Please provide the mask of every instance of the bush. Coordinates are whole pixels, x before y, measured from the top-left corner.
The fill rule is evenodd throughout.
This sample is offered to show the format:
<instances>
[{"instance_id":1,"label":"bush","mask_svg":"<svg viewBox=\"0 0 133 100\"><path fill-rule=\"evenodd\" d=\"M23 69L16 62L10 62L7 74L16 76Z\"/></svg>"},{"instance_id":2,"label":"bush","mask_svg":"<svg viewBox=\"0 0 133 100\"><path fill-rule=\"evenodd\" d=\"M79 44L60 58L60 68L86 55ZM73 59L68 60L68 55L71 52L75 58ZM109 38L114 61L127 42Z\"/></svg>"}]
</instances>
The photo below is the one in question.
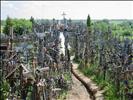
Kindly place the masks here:
<instances>
[{"instance_id":1,"label":"bush","mask_svg":"<svg viewBox=\"0 0 133 100\"><path fill-rule=\"evenodd\" d=\"M122 36L131 36L132 35L130 31L124 31L122 34Z\"/></svg>"},{"instance_id":2,"label":"bush","mask_svg":"<svg viewBox=\"0 0 133 100\"><path fill-rule=\"evenodd\" d=\"M8 36L10 32L10 27L14 27L13 28L14 33L16 33L16 35L22 35L24 33L28 33L32 32L32 22L29 21L31 20L21 19L12 19L8 17L6 20L6 23L3 29L3 33L7 34Z\"/></svg>"},{"instance_id":3,"label":"bush","mask_svg":"<svg viewBox=\"0 0 133 100\"><path fill-rule=\"evenodd\" d=\"M0 99L3 100L7 99L8 95L9 95L9 91L10 87L7 81L5 79L2 83L1 81L0 90L1 94Z\"/></svg>"}]
</instances>

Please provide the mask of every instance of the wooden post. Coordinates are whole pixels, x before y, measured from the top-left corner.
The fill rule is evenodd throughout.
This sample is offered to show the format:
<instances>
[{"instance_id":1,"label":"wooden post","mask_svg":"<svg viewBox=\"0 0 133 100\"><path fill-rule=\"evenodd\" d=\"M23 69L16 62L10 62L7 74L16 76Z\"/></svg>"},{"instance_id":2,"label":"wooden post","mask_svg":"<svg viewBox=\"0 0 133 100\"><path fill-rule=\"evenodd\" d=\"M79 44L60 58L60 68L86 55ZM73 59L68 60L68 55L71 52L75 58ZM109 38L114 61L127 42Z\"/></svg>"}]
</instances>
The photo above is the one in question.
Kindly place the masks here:
<instances>
[{"instance_id":1,"label":"wooden post","mask_svg":"<svg viewBox=\"0 0 133 100\"><path fill-rule=\"evenodd\" d=\"M34 57L32 63L33 67L33 71L35 74L35 69L37 65L37 59L38 58Z\"/></svg>"},{"instance_id":2,"label":"wooden post","mask_svg":"<svg viewBox=\"0 0 133 100\"><path fill-rule=\"evenodd\" d=\"M75 58L78 59L79 58L78 55L78 37L76 33L75 47Z\"/></svg>"},{"instance_id":3,"label":"wooden post","mask_svg":"<svg viewBox=\"0 0 133 100\"><path fill-rule=\"evenodd\" d=\"M11 40L10 38L11 44L11 51L13 48L13 27L10 27L10 32Z\"/></svg>"},{"instance_id":4,"label":"wooden post","mask_svg":"<svg viewBox=\"0 0 133 100\"><path fill-rule=\"evenodd\" d=\"M23 95L22 92L22 87L23 75L23 70L22 66L19 67L20 75L20 95L21 99Z\"/></svg>"}]
</instances>

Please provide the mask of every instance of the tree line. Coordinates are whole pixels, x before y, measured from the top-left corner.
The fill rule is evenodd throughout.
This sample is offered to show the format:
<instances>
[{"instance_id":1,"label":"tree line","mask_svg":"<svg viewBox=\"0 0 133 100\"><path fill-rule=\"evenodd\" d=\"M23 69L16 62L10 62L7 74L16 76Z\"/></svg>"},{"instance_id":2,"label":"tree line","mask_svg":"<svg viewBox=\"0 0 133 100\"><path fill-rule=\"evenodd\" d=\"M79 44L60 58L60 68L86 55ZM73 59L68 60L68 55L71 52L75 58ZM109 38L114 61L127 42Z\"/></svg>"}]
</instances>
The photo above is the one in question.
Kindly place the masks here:
<instances>
[{"instance_id":1,"label":"tree line","mask_svg":"<svg viewBox=\"0 0 133 100\"><path fill-rule=\"evenodd\" d=\"M11 19L10 17L6 17L8 18L4 21L6 22L2 21L3 28L2 29L2 33L7 34L5 35L9 35L10 31L9 33L10 30L10 27L13 27L13 32L14 30L15 35L21 35L25 33L29 33L32 32L32 22L30 20L22 19Z\"/></svg>"}]
</instances>

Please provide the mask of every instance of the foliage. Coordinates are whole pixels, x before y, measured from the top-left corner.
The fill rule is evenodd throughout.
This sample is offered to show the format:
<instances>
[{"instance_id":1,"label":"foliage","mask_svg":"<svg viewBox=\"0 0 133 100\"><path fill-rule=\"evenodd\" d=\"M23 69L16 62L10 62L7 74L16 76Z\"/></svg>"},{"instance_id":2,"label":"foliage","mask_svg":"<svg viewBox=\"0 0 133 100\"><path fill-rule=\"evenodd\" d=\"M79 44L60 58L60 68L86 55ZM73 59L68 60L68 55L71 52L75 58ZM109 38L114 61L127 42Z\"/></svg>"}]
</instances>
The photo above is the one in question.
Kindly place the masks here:
<instances>
[{"instance_id":1,"label":"foliage","mask_svg":"<svg viewBox=\"0 0 133 100\"><path fill-rule=\"evenodd\" d=\"M3 27L1 26L0 34L1 33L3 33Z\"/></svg>"},{"instance_id":2,"label":"foliage","mask_svg":"<svg viewBox=\"0 0 133 100\"><path fill-rule=\"evenodd\" d=\"M33 17L31 15L30 21L32 24L32 32L33 32L35 21Z\"/></svg>"},{"instance_id":3,"label":"foliage","mask_svg":"<svg viewBox=\"0 0 133 100\"><path fill-rule=\"evenodd\" d=\"M123 36L121 37L129 37L127 38L133 37L133 21L125 21L123 22L122 22L118 24L112 23L111 25L112 29L112 33L116 36L119 37Z\"/></svg>"},{"instance_id":4,"label":"foliage","mask_svg":"<svg viewBox=\"0 0 133 100\"><path fill-rule=\"evenodd\" d=\"M91 22L90 15L88 15L87 20L87 26L90 27L91 26Z\"/></svg>"},{"instance_id":5,"label":"foliage","mask_svg":"<svg viewBox=\"0 0 133 100\"><path fill-rule=\"evenodd\" d=\"M33 25L35 22L35 21L33 17L31 16L30 20L32 23Z\"/></svg>"},{"instance_id":6,"label":"foliage","mask_svg":"<svg viewBox=\"0 0 133 100\"><path fill-rule=\"evenodd\" d=\"M31 32L32 24L29 20L23 19L15 19L13 20L14 24L14 33L19 34L17 35L21 35L25 33L30 33Z\"/></svg>"},{"instance_id":7,"label":"foliage","mask_svg":"<svg viewBox=\"0 0 133 100\"><path fill-rule=\"evenodd\" d=\"M108 27L109 27L108 21L102 20L100 21L98 21L94 23L94 28L97 30L99 30L103 32L107 32L108 31Z\"/></svg>"},{"instance_id":8,"label":"foliage","mask_svg":"<svg viewBox=\"0 0 133 100\"><path fill-rule=\"evenodd\" d=\"M10 26L11 28L13 26L13 22L11 18L9 17L7 17L6 22L6 24L3 30L3 32L8 35L9 35L10 30Z\"/></svg>"},{"instance_id":9,"label":"foliage","mask_svg":"<svg viewBox=\"0 0 133 100\"><path fill-rule=\"evenodd\" d=\"M25 33L30 33L31 32L32 24L29 20L23 19L12 19L9 17L7 17L6 21L6 25L4 26L3 33L7 34L8 36L9 34L10 30L9 32L10 28L11 27L13 26L13 30L16 35L21 35Z\"/></svg>"},{"instance_id":10,"label":"foliage","mask_svg":"<svg viewBox=\"0 0 133 100\"><path fill-rule=\"evenodd\" d=\"M1 97L0 98L1 100L5 100L8 96L9 95L9 91L10 87L7 81L5 80L4 79L1 83L0 88Z\"/></svg>"},{"instance_id":11,"label":"foliage","mask_svg":"<svg viewBox=\"0 0 133 100\"><path fill-rule=\"evenodd\" d=\"M5 26L6 25L6 21L5 20L1 20L1 26Z\"/></svg>"},{"instance_id":12,"label":"foliage","mask_svg":"<svg viewBox=\"0 0 133 100\"><path fill-rule=\"evenodd\" d=\"M57 100L65 100L66 99L67 91L66 90L62 90L60 93L59 98L58 96Z\"/></svg>"},{"instance_id":13,"label":"foliage","mask_svg":"<svg viewBox=\"0 0 133 100\"><path fill-rule=\"evenodd\" d=\"M95 82L96 82L99 87L104 90L105 90L104 96L105 98L105 100L117 100L120 98L116 96L115 91L116 93L116 88L114 84L109 80L105 80L103 79L103 75L98 72L98 70L97 65L92 65L89 67L84 67L84 68L81 66L78 67L80 71L84 73L84 75L88 76L90 78Z\"/></svg>"},{"instance_id":14,"label":"foliage","mask_svg":"<svg viewBox=\"0 0 133 100\"><path fill-rule=\"evenodd\" d=\"M131 32L126 30L124 32L123 30L122 36L131 36Z\"/></svg>"}]
</instances>

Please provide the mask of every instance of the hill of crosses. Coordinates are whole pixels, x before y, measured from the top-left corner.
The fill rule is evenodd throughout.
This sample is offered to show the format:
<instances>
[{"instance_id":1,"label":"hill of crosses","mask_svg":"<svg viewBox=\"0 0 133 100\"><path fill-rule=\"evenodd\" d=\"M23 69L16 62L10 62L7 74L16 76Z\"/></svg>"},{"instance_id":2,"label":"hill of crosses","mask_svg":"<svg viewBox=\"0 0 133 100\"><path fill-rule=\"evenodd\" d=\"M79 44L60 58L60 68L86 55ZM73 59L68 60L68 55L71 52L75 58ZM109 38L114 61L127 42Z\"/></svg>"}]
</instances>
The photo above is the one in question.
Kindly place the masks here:
<instances>
[{"instance_id":1,"label":"hill of crosses","mask_svg":"<svg viewBox=\"0 0 133 100\"><path fill-rule=\"evenodd\" d=\"M90 15L86 16L86 20L74 20L66 18L66 15L63 11L63 19L58 20L54 18L52 20L44 19L36 19L32 15L30 19L16 19L9 17L5 20L1 20L1 28L0 63L0 78L1 76L0 89L1 94L0 96L0 100L133 100L133 20L110 20L106 19L100 20L92 20Z\"/></svg>"}]
</instances>

